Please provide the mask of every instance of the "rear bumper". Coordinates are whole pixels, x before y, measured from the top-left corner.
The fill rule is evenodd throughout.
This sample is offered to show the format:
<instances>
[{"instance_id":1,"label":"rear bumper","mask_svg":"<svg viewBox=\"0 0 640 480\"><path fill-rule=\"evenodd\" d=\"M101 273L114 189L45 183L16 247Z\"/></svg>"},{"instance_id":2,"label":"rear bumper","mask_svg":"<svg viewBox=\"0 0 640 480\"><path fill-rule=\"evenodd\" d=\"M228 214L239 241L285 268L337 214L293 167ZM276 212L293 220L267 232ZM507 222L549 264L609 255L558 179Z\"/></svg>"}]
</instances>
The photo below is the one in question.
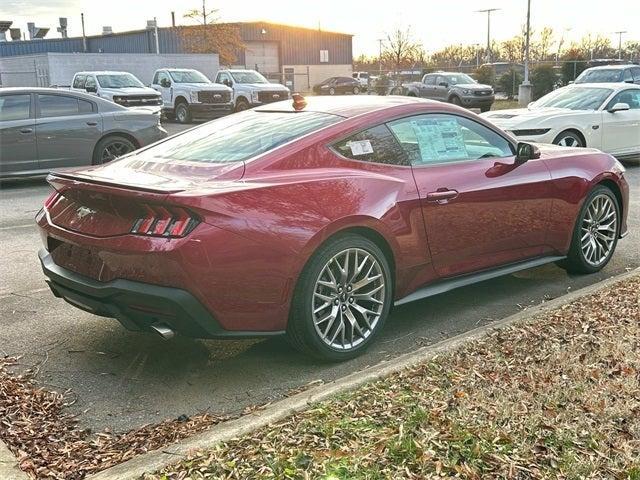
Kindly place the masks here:
<instances>
[{"instance_id":1,"label":"rear bumper","mask_svg":"<svg viewBox=\"0 0 640 480\"><path fill-rule=\"evenodd\" d=\"M246 338L272 336L285 333L281 331L266 332L236 331L225 330L196 298L188 292L178 288L159 286L130 280L118 279L108 282L100 282L63 268L56 264L51 255L43 248L38 254L46 280L54 295L81 309L100 316L115 318L127 329L137 331L151 331L151 324L160 323L183 335L196 338Z\"/></svg>"}]
</instances>

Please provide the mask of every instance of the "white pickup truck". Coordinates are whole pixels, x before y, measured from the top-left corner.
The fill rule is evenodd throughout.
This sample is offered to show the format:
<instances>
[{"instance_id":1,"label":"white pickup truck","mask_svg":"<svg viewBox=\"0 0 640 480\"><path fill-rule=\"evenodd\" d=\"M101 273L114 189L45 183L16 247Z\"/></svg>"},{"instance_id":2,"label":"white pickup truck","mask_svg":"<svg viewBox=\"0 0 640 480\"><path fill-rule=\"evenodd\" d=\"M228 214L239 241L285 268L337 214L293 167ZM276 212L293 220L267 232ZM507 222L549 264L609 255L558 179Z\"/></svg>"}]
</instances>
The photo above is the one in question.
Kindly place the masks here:
<instances>
[{"instance_id":1,"label":"white pickup truck","mask_svg":"<svg viewBox=\"0 0 640 480\"><path fill-rule=\"evenodd\" d=\"M291 95L290 90L283 85L269 82L265 77L255 70L242 70L236 69L230 70L218 70L216 77L215 82L223 84L233 89L233 98L235 111L242 111L257 106L265 104L288 99Z\"/></svg>"},{"instance_id":2,"label":"white pickup truck","mask_svg":"<svg viewBox=\"0 0 640 480\"><path fill-rule=\"evenodd\" d=\"M156 70L151 87L162 95L163 111L167 117L173 117L180 123L188 123L195 119L211 119L226 115L233 112L233 93L232 89L224 85L211 82L205 75L194 69L165 68Z\"/></svg>"},{"instance_id":3,"label":"white pickup truck","mask_svg":"<svg viewBox=\"0 0 640 480\"><path fill-rule=\"evenodd\" d=\"M70 90L84 92L95 95L99 97L107 99L125 107L143 108L154 113L160 113L162 103L161 96L154 90L146 86L132 74L127 72L109 71L85 71L78 72L74 75Z\"/></svg>"}]
</instances>

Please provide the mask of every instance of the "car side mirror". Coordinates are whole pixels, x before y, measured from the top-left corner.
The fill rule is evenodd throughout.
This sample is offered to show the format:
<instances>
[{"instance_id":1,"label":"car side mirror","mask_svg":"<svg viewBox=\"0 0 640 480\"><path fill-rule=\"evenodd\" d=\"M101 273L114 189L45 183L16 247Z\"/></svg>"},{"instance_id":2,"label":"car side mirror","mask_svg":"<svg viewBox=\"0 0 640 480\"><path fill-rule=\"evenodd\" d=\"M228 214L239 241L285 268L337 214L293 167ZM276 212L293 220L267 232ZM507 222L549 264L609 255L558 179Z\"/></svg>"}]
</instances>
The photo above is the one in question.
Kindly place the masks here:
<instances>
[{"instance_id":1,"label":"car side mirror","mask_svg":"<svg viewBox=\"0 0 640 480\"><path fill-rule=\"evenodd\" d=\"M228 79L224 79L222 83L227 86L230 87L232 86L232 82Z\"/></svg>"},{"instance_id":2,"label":"car side mirror","mask_svg":"<svg viewBox=\"0 0 640 480\"><path fill-rule=\"evenodd\" d=\"M449 86L447 82L441 82L440 81L439 86L444 87L445 87L445 88Z\"/></svg>"},{"instance_id":3,"label":"car side mirror","mask_svg":"<svg viewBox=\"0 0 640 480\"><path fill-rule=\"evenodd\" d=\"M618 102L608 109L608 112L613 113L620 111L625 111L630 110L630 106L626 103Z\"/></svg>"},{"instance_id":4,"label":"car side mirror","mask_svg":"<svg viewBox=\"0 0 640 480\"><path fill-rule=\"evenodd\" d=\"M87 86L85 89L86 92L91 93L97 93L97 87L95 86Z\"/></svg>"},{"instance_id":5,"label":"car side mirror","mask_svg":"<svg viewBox=\"0 0 640 480\"><path fill-rule=\"evenodd\" d=\"M536 159L540 158L541 153L538 147L532 144L524 142L519 142L517 145L516 161L523 163L527 161L532 159Z\"/></svg>"},{"instance_id":6,"label":"car side mirror","mask_svg":"<svg viewBox=\"0 0 640 480\"><path fill-rule=\"evenodd\" d=\"M165 78L160 81L160 85L165 88L170 87L171 85L171 81Z\"/></svg>"}]
</instances>

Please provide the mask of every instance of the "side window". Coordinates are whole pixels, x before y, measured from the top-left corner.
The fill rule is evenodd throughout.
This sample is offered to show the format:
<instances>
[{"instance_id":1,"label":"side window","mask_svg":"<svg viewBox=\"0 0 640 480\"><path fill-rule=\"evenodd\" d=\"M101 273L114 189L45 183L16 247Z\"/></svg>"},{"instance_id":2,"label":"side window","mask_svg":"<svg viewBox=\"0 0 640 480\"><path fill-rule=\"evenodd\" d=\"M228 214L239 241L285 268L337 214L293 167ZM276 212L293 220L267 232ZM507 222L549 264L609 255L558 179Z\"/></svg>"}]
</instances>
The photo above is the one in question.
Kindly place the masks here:
<instances>
[{"instance_id":1,"label":"side window","mask_svg":"<svg viewBox=\"0 0 640 480\"><path fill-rule=\"evenodd\" d=\"M97 88L95 77L91 76L88 76L86 80L85 87L86 88L91 88L89 87Z\"/></svg>"},{"instance_id":2,"label":"side window","mask_svg":"<svg viewBox=\"0 0 640 480\"><path fill-rule=\"evenodd\" d=\"M162 71L157 73L157 77L156 81L153 82L156 84L163 84L161 83L165 80L171 81L167 72Z\"/></svg>"},{"instance_id":3,"label":"side window","mask_svg":"<svg viewBox=\"0 0 640 480\"><path fill-rule=\"evenodd\" d=\"M333 148L343 156L350 159L370 162L375 163L397 165L409 165L407 158L395 138L386 125L380 125L358 133L333 145Z\"/></svg>"},{"instance_id":4,"label":"side window","mask_svg":"<svg viewBox=\"0 0 640 480\"><path fill-rule=\"evenodd\" d=\"M412 164L416 166L461 161L470 161L482 158L499 158L513 156L514 154L511 144L505 139L490 129L468 118L446 114L427 114L402 119L391 122L389 126L405 151Z\"/></svg>"},{"instance_id":5,"label":"side window","mask_svg":"<svg viewBox=\"0 0 640 480\"><path fill-rule=\"evenodd\" d=\"M159 72L156 71L153 79L152 84L159 84Z\"/></svg>"},{"instance_id":6,"label":"side window","mask_svg":"<svg viewBox=\"0 0 640 480\"><path fill-rule=\"evenodd\" d=\"M635 110L640 108L640 89L629 89L618 93L608 104L607 109L611 108L617 103L625 103L629 105L630 109Z\"/></svg>"},{"instance_id":7,"label":"side window","mask_svg":"<svg viewBox=\"0 0 640 480\"><path fill-rule=\"evenodd\" d=\"M630 69L626 69L627 70L624 70L622 82L632 82L633 80L632 74Z\"/></svg>"},{"instance_id":8,"label":"side window","mask_svg":"<svg viewBox=\"0 0 640 480\"><path fill-rule=\"evenodd\" d=\"M74 79L73 86L73 88L85 89L86 75L76 75Z\"/></svg>"},{"instance_id":9,"label":"side window","mask_svg":"<svg viewBox=\"0 0 640 480\"><path fill-rule=\"evenodd\" d=\"M632 75L634 79L635 82L640 82L640 67L634 67L632 68L631 69Z\"/></svg>"},{"instance_id":10,"label":"side window","mask_svg":"<svg viewBox=\"0 0 640 480\"><path fill-rule=\"evenodd\" d=\"M94 110L94 106L92 102L86 101L78 98L79 113L83 114L84 113L92 113Z\"/></svg>"},{"instance_id":11,"label":"side window","mask_svg":"<svg viewBox=\"0 0 640 480\"><path fill-rule=\"evenodd\" d=\"M447 83L447 79L443 76L442 75L438 75L436 81L436 85L441 86L441 84L446 83Z\"/></svg>"},{"instance_id":12,"label":"side window","mask_svg":"<svg viewBox=\"0 0 640 480\"><path fill-rule=\"evenodd\" d=\"M218 82L216 83L221 83L221 84L225 83L225 81L231 82L231 77L226 73L220 73L218 77Z\"/></svg>"},{"instance_id":13,"label":"side window","mask_svg":"<svg viewBox=\"0 0 640 480\"><path fill-rule=\"evenodd\" d=\"M52 95L38 94L39 116L43 118L76 115L80 114L79 102L77 98L68 96L58 95Z\"/></svg>"},{"instance_id":14,"label":"side window","mask_svg":"<svg viewBox=\"0 0 640 480\"><path fill-rule=\"evenodd\" d=\"M429 75L425 77L425 79L424 83L427 85L435 85L436 81L436 76L432 75Z\"/></svg>"},{"instance_id":15,"label":"side window","mask_svg":"<svg viewBox=\"0 0 640 480\"><path fill-rule=\"evenodd\" d=\"M30 118L30 94L24 94L22 95L8 95L0 96L0 121L5 121L24 120Z\"/></svg>"}]
</instances>

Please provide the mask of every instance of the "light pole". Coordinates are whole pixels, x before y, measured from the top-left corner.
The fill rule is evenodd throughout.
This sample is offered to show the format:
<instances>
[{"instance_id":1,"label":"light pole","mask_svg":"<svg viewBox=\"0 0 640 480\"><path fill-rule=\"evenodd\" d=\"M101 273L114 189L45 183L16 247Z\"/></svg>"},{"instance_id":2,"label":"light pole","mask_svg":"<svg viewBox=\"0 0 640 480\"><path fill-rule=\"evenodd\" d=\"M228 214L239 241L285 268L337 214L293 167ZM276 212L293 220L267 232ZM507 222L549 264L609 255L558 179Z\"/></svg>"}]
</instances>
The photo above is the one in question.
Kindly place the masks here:
<instances>
[{"instance_id":1,"label":"light pole","mask_svg":"<svg viewBox=\"0 0 640 480\"><path fill-rule=\"evenodd\" d=\"M613 33L617 34L619 37L619 42L618 55L618 59L621 60L622 58L622 35L628 32L626 31L618 31Z\"/></svg>"},{"instance_id":2,"label":"light pole","mask_svg":"<svg viewBox=\"0 0 640 480\"><path fill-rule=\"evenodd\" d=\"M379 40L378 38L379 46L379 77L383 76L382 75L382 44L384 40L385 39L380 38Z\"/></svg>"},{"instance_id":3,"label":"light pole","mask_svg":"<svg viewBox=\"0 0 640 480\"><path fill-rule=\"evenodd\" d=\"M490 24L491 12L500 10L502 9L496 8L493 8L489 9L478 10L475 12L482 13L487 13L487 45L486 49L487 53L487 63L491 63L491 56L490 33Z\"/></svg>"},{"instance_id":4,"label":"light pole","mask_svg":"<svg viewBox=\"0 0 640 480\"><path fill-rule=\"evenodd\" d=\"M571 28L565 28L562 33L560 41L559 41L557 50L556 55L556 65L560 64L559 63L559 57L560 51L564 42L564 34L567 32L571 31Z\"/></svg>"},{"instance_id":5,"label":"light pole","mask_svg":"<svg viewBox=\"0 0 640 480\"><path fill-rule=\"evenodd\" d=\"M519 106L523 107L529 104L532 99L532 87L529 78L530 29L530 12L531 0L527 0L526 34L525 35L525 51L524 74L524 82L519 86L518 101Z\"/></svg>"}]
</instances>

